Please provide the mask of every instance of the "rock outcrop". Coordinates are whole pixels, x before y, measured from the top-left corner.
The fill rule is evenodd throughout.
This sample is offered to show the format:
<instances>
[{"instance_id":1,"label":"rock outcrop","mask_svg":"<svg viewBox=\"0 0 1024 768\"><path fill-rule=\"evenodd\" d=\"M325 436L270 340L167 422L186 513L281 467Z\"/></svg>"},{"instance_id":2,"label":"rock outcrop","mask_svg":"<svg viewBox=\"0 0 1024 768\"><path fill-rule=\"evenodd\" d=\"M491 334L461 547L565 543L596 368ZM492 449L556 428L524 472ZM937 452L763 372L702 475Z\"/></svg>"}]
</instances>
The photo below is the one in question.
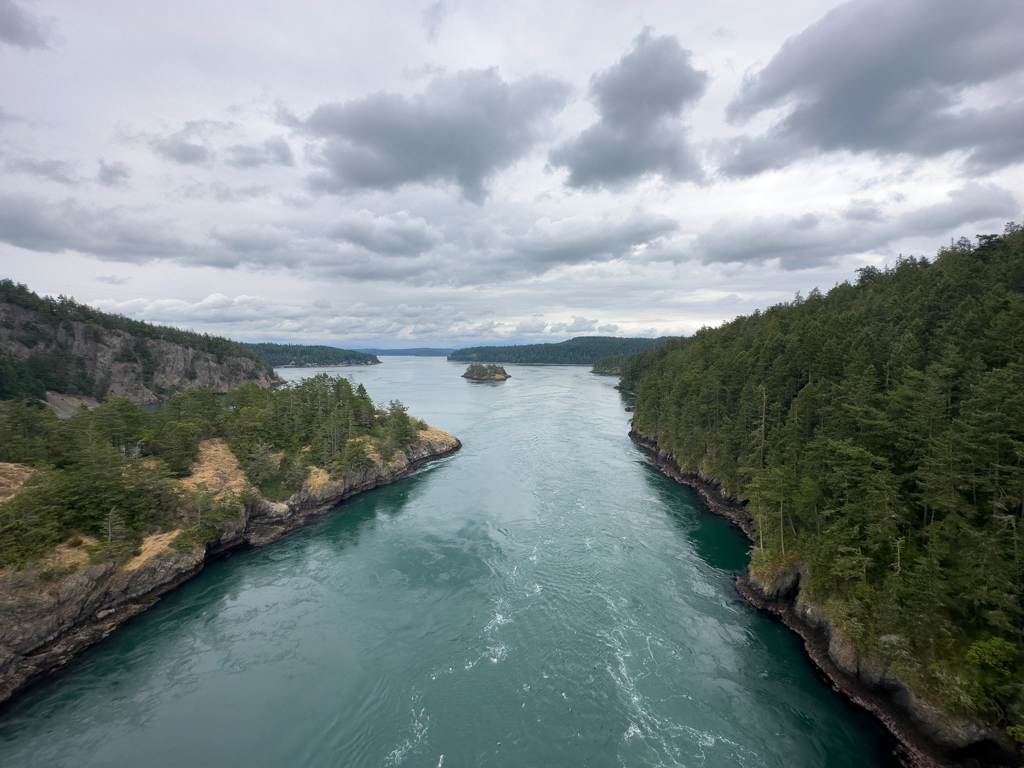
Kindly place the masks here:
<instances>
[{"instance_id":1,"label":"rock outcrop","mask_svg":"<svg viewBox=\"0 0 1024 768\"><path fill-rule=\"evenodd\" d=\"M96 324L66 319L58 321L33 310L7 303L0 303L0 350L22 362L34 356L60 355L74 384L69 394L80 395L86 405L107 395L145 404L160 402L178 391L206 386L223 394L252 380L265 389L283 383L263 361L253 356L220 356L157 338L143 338L121 330L103 328ZM62 403L58 402L50 407L60 408Z\"/></svg>"},{"instance_id":2,"label":"rock outcrop","mask_svg":"<svg viewBox=\"0 0 1024 768\"><path fill-rule=\"evenodd\" d=\"M829 680L835 690L875 715L900 742L905 750L904 761L915 768L947 766L1020 766L1017 750L1004 733L968 718L954 716L916 694L887 666L878 662L858 649L842 630L828 619L822 606L808 599L804 588L808 577L807 566L795 561L775 572L766 573L750 572L738 578L737 589L746 600L756 607L771 613L802 638L809 657ZM663 473L698 492L710 510L731 520L753 541L752 517L736 498L723 493L719 485L697 473L682 471L671 456L661 450L655 439L634 431L629 432L631 439L649 452L651 462Z\"/></svg>"},{"instance_id":3,"label":"rock outcrop","mask_svg":"<svg viewBox=\"0 0 1024 768\"><path fill-rule=\"evenodd\" d=\"M267 544L352 495L408 476L420 465L452 454L462 447L457 437L430 427L406 451L397 453L389 463L376 462L336 481L321 470L314 470L300 491L283 504L262 499L242 508L237 518L226 521L216 541L183 553L167 548L178 532L160 533L146 539L140 553L127 563L89 564L83 550L63 546L39 567L17 571L12 566L0 572L0 703L8 699L41 674L60 667L85 648L109 634L118 624L153 604L159 596L199 573L206 562L242 547ZM219 455L217 441L207 441L200 456L208 475L203 482L211 492L229 490L236 479L232 463Z\"/></svg>"}]
</instances>

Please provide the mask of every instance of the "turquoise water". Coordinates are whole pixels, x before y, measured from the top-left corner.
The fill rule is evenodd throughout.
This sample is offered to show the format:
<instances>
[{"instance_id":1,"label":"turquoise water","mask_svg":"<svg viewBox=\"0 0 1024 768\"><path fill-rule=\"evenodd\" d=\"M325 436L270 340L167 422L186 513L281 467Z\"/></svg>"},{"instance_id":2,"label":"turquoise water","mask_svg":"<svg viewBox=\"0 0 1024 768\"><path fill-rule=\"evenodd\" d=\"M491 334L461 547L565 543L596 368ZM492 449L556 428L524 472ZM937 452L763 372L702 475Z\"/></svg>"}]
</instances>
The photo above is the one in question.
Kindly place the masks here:
<instances>
[{"instance_id":1,"label":"turquoise water","mask_svg":"<svg viewBox=\"0 0 1024 768\"><path fill-rule=\"evenodd\" d=\"M401 482L355 497L308 527L262 549L247 551L212 565L20 699L0 719L0 766L20 766L446 766L893 766L893 742L874 721L839 698L815 677L794 635L744 604L731 585L746 559L743 535L719 518L701 512L696 496L645 465L643 453L627 439L629 417L612 378L593 376L586 368L506 366L514 378L499 384L463 381L464 366L437 358L387 358L381 366L345 369L378 400L402 399L413 414L461 437L463 450Z\"/></svg>"}]
</instances>

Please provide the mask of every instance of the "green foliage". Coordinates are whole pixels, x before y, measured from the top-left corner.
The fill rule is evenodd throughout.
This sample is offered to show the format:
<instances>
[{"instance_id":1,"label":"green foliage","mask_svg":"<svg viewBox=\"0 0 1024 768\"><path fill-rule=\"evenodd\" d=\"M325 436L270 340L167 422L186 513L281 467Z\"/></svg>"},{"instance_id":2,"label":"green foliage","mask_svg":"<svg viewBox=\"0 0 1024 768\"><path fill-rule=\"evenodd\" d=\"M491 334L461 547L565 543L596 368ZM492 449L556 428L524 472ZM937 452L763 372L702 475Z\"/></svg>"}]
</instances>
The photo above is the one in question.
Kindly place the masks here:
<instances>
[{"instance_id":1,"label":"green foliage","mask_svg":"<svg viewBox=\"0 0 1024 768\"><path fill-rule=\"evenodd\" d=\"M463 376L465 378L477 380L492 380L509 378L509 375L501 365L472 363L467 369Z\"/></svg>"},{"instance_id":2,"label":"green foliage","mask_svg":"<svg viewBox=\"0 0 1024 768\"><path fill-rule=\"evenodd\" d=\"M322 345L297 345L266 343L245 343L244 346L261 357L274 367L293 365L298 366L368 365L381 363L379 359L372 354Z\"/></svg>"},{"instance_id":3,"label":"green foliage","mask_svg":"<svg viewBox=\"0 0 1024 768\"><path fill-rule=\"evenodd\" d=\"M633 426L672 454L682 468L700 473L746 501L754 521L757 562L776 562L795 549L810 568L810 596L825 603L857 644L889 658L906 680L957 711L974 713L1011 728L1024 725L1019 699L1024 681L1018 658L1024 631L1024 436L1024 233L1011 231L1003 237L985 237L977 248L964 240L940 251L934 260L902 258L890 269L863 268L856 284L840 283L825 296L818 292L635 355L624 362L621 386L638 392Z\"/></svg>"},{"instance_id":4,"label":"green foliage","mask_svg":"<svg viewBox=\"0 0 1024 768\"><path fill-rule=\"evenodd\" d=\"M59 420L50 409L24 401L0 401L0 461L26 464L37 469L25 490L0 507L0 566L22 565L75 534L88 534L101 542L89 551L95 561L129 555L147 531L164 527L185 526L175 545L184 550L212 541L228 518L236 515L240 505L257 500L248 492L238 499L215 500L202 490L185 494L170 478L187 476L203 438L225 438L253 485L271 500L284 500L301 488L313 464L338 475L358 469L378 456L387 460L414 441L427 424L410 418L401 401L375 407L363 385L354 387L348 380L324 374L275 390L261 389L252 382L223 397L204 387L176 394L153 414L126 400L110 400L91 411L82 408L68 420Z\"/></svg>"},{"instance_id":5,"label":"green foliage","mask_svg":"<svg viewBox=\"0 0 1024 768\"><path fill-rule=\"evenodd\" d=\"M667 336L658 339L603 337L579 337L558 343L523 345L474 347L456 350L447 357L453 361L534 364L564 364L593 365L598 359L613 355L628 355L655 348L667 341Z\"/></svg>"},{"instance_id":6,"label":"green foliage","mask_svg":"<svg viewBox=\"0 0 1024 768\"><path fill-rule=\"evenodd\" d=\"M603 357L595 361L591 372L601 374L621 374L623 365L630 356L626 354L616 354Z\"/></svg>"}]
</instances>

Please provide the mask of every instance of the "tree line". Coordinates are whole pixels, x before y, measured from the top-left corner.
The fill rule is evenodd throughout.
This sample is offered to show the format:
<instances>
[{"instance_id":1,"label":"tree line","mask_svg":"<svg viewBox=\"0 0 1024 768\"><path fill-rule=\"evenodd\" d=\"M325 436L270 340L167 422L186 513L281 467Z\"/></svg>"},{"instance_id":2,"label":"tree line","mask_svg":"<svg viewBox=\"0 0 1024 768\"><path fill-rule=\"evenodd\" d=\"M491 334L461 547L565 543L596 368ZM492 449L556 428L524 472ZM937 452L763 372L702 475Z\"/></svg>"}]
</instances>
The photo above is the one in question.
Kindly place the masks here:
<instances>
[{"instance_id":1,"label":"tree line","mask_svg":"<svg viewBox=\"0 0 1024 768\"><path fill-rule=\"evenodd\" d=\"M453 361L503 363L593 365L598 359L613 355L629 355L652 349L666 342L668 337L654 339L646 338L593 337L577 337L563 342L523 345L473 347L456 350L447 357Z\"/></svg>"},{"instance_id":2,"label":"tree line","mask_svg":"<svg viewBox=\"0 0 1024 768\"><path fill-rule=\"evenodd\" d=\"M809 570L808 593L859 648L889 666L911 689L951 710L987 719L1024 743L1024 534L1024 232L1011 222L1002 236L979 236L977 246L963 237L932 258L901 258L890 269L862 268L857 280L746 316L631 358L623 364L622 387L637 392L634 429L653 437L686 470L698 472L746 502L756 530L751 569L768 574L802 561Z\"/></svg>"},{"instance_id":3,"label":"tree line","mask_svg":"<svg viewBox=\"0 0 1024 768\"><path fill-rule=\"evenodd\" d=\"M323 345L304 345L265 343L244 343L244 346L267 361L271 366L276 367L292 365L299 366L367 365L380 363L379 359L373 354Z\"/></svg>"}]
</instances>

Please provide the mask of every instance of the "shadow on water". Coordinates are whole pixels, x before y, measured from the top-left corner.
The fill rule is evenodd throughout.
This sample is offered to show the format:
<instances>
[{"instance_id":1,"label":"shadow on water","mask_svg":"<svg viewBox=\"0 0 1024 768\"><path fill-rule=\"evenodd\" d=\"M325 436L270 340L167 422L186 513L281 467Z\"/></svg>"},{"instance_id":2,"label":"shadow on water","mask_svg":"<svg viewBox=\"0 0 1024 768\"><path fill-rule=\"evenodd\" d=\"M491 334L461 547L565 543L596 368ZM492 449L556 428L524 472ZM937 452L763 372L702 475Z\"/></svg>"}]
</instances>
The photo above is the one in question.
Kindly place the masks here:
<instances>
[{"instance_id":1,"label":"shadow on water","mask_svg":"<svg viewBox=\"0 0 1024 768\"><path fill-rule=\"evenodd\" d=\"M707 510L700 496L691 489L665 476L653 466L645 462L645 479L675 524L691 543L699 557L714 568L726 571L739 571L745 568L748 562L749 543L742 531L729 521Z\"/></svg>"},{"instance_id":2,"label":"shadow on water","mask_svg":"<svg viewBox=\"0 0 1024 768\"><path fill-rule=\"evenodd\" d=\"M898 768L904 765L897 756L898 743L874 717L842 696L833 696L831 683L806 655L801 638L782 624L777 618L759 611L744 600L733 587L729 589L733 602L751 617L745 628L755 643L766 651L770 659L801 659L803 663L773 665L771 685L803 691L823 709L840 709L851 733L859 733L866 737L865 743L871 744L879 768ZM678 529L691 544L702 561L723 572L731 586L733 580L748 564L750 543L743 532L734 524L708 510L697 492L665 476L653 466L645 463L645 479ZM818 718L811 709L804 714L794 712L793 725L796 731L811 737L820 725ZM843 754L829 754L825 766L846 766L851 764ZM752 668L746 673L751 677L765 677L766 672Z\"/></svg>"}]
</instances>

